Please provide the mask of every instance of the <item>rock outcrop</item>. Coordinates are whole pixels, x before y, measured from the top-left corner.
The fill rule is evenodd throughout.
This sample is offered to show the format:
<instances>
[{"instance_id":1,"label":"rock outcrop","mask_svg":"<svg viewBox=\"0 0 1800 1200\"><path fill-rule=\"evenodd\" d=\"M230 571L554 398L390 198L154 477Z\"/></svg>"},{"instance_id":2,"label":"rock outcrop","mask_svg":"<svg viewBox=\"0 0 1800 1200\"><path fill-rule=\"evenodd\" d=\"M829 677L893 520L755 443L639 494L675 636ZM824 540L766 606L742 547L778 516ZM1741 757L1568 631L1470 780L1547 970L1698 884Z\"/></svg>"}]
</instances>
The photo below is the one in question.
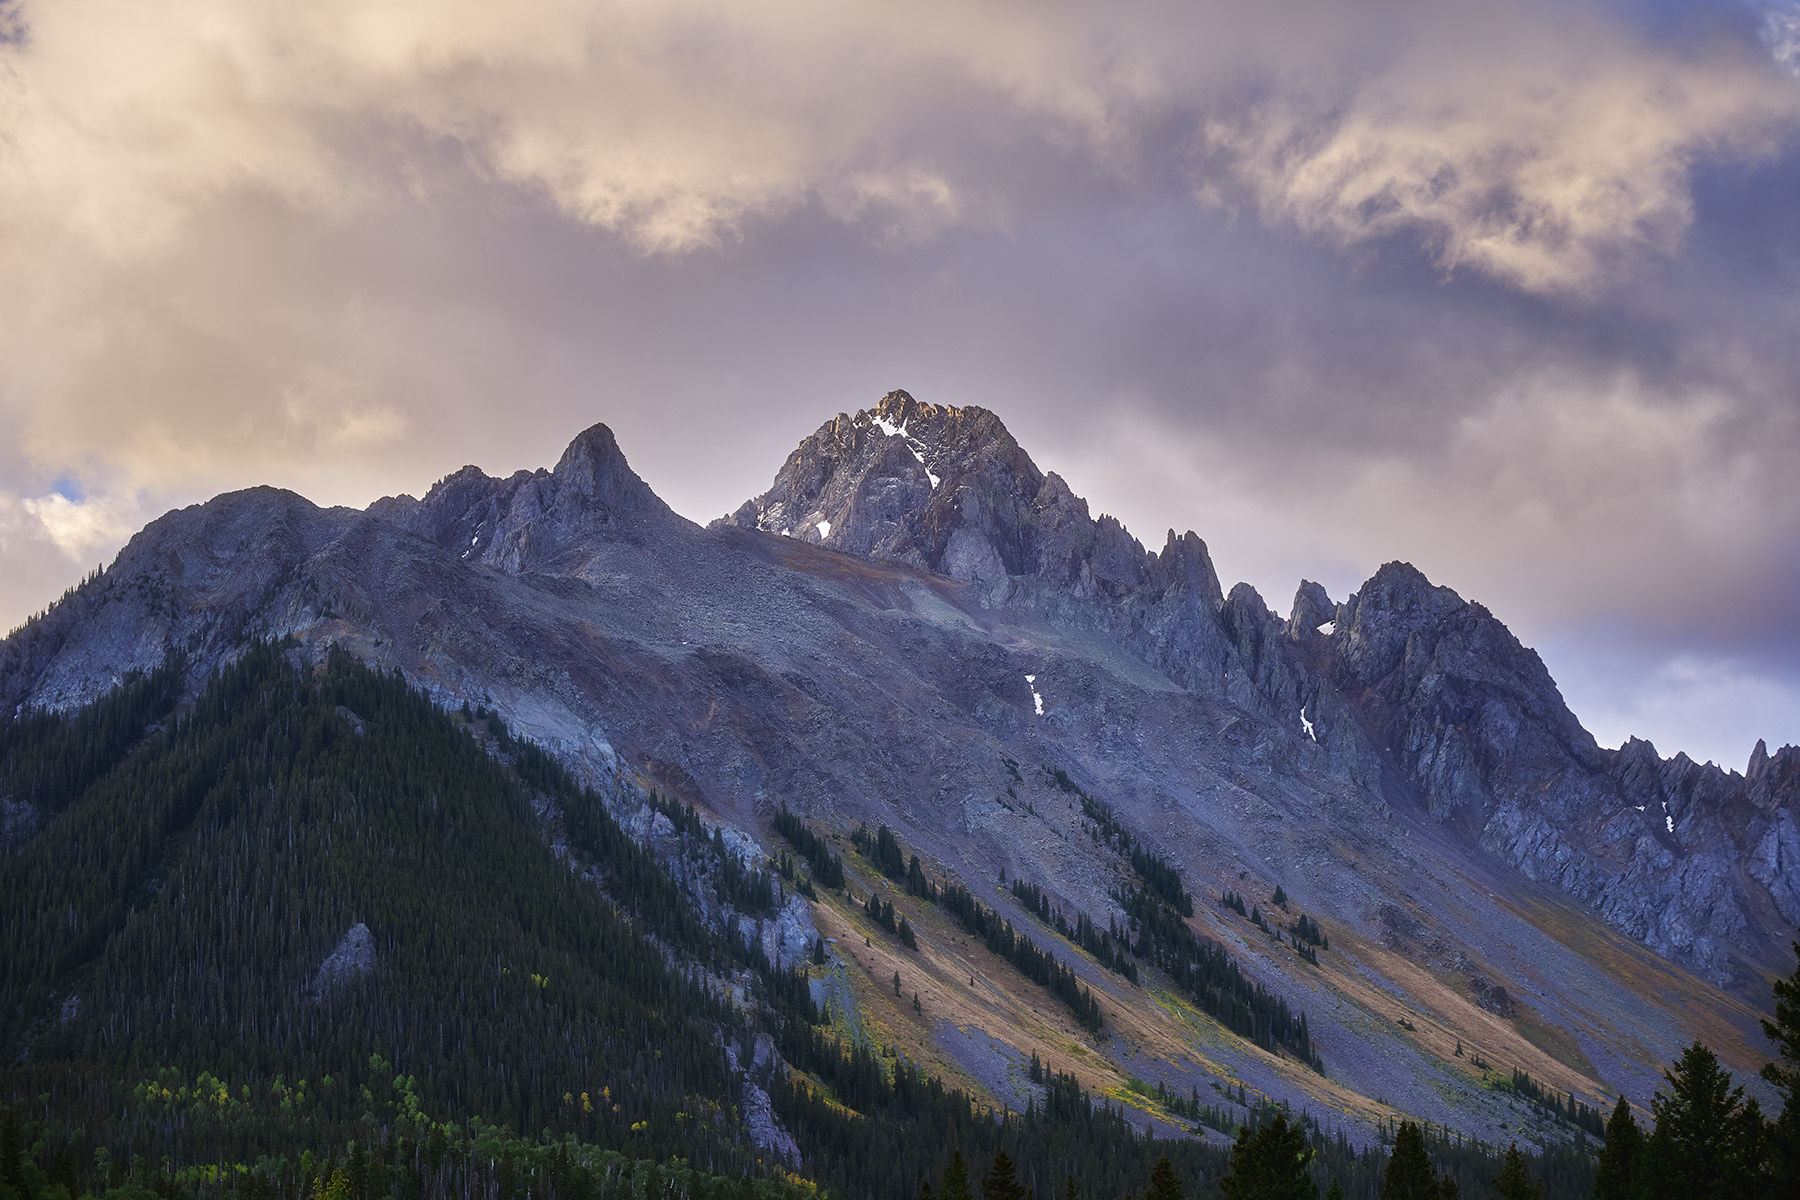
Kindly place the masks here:
<instances>
[{"instance_id":1,"label":"rock outcrop","mask_svg":"<svg viewBox=\"0 0 1800 1200\"><path fill-rule=\"evenodd\" d=\"M905 391L888 392L874 409L836 417L804 441L789 457L768 490L716 524L802 537L851 554L900 562L975 582L1029 575L1081 598L1117 597L1143 585L1152 573L1148 555L1113 517L1094 518L1058 475L1041 472L995 414L977 407L947 408L919 403Z\"/></svg>"},{"instance_id":2,"label":"rock outcrop","mask_svg":"<svg viewBox=\"0 0 1800 1200\"><path fill-rule=\"evenodd\" d=\"M373 972L375 965L375 949L373 936L365 923L358 922L351 926L329 956L323 961L309 988L309 994L315 999L321 999L351 982Z\"/></svg>"}]
</instances>

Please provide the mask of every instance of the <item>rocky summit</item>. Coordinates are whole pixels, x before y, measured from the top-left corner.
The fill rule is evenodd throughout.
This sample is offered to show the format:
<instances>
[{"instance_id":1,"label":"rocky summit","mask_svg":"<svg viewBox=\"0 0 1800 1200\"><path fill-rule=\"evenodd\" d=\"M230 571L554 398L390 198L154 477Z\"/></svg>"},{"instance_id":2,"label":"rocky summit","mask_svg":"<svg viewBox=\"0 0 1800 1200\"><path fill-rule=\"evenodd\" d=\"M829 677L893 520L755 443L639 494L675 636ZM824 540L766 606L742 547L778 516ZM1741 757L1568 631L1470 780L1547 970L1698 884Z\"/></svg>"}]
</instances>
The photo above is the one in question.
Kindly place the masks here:
<instances>
[{"instance_id":1,"label":"rocky summit","mask_svg":"<svg viewBox=\"0 0 1800 1200\"><path fill-rule=\"evenodd\" d=\"M1800 749L1756 746L1743 773L1662 757L1645 741L1603 749L1570 712L1542 661L1484 607L1393 562L1341 600L1302 580L1284 617L1246 584L1223 589L1200 535L1172 531L1154 552L1036 465L994 412L927 405L898 390L870 409L830 419L791 453L766 492L704 529L673 513L635 473L605 425L580 433L554 468L494 479L466 466L428 491L353 509L323 509L274 488L232 493L152 522L106 568L0 644L0 712L70 711L175 660L194 691L254 642L292 639L290 654L321 662L331 646L404 677L446 709L483 708L605 795L627 830L675 864L680 833L650 800L693 808L709 831L769 867L798 852L797 827L845 862L846 884L790 897L757 934L774 960L814 962L813 991L844 1029L1017 1110L1032 1101L1027 1063L1070 1075L1159 1128L1187 1125L1167 1097L1252 1094L1324 1114L1361 1137L1401 1114L1491 1140L1554 1141L1556 1121L1499 1080L1518 1074L1593 1107L1620 1093L1646 1103L1666 1062L1697 1037L1743 1074L1768 1057L1757 1024L1800 918ZM1192 946L1211 946L1301 1034L1207 1006ZM1038 951L1004 957L972 932L969 903L992 910ZM1190 912L1151 949L1151 898ZM3 797L12 844L45 816Z\"/></svg>"}]
</instances>

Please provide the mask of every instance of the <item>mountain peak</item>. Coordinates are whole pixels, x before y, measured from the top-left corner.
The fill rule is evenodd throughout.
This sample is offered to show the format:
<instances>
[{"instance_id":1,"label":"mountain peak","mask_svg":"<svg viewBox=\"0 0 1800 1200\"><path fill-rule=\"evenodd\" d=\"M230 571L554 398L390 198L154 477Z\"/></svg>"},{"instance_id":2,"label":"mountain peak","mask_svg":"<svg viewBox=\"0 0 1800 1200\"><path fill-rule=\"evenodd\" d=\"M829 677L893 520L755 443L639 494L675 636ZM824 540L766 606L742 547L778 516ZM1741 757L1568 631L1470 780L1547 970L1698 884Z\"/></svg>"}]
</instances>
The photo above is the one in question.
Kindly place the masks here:
<instances>
[{"instance_id":1,"label":"mountain peak","mask_svg":"<svg viewBox=\"0 0 1800 1200\"><path fill-rule=\"evenodd\" d=\"M610 428L603 423L596 423L576 436L570 443L551 474L557 486L559 500L565 503L599 504L610 512L626 513L648 508L664 507L646 483L631 469Z\"/></svg>"},{"instance_id":2,"label":"mountain peak","mask_svg":"<svg viewBox=\"0 0 1800 1200\"><path fill-rule=\"evenodd\" d=\"M979 407L948 407L922 403L902 389L886 393L874 408L833 418L800 444L777 473L770 489L718 522L798 538L857 555L902 562L969 581L988 582L1032 575L1081 595L1121 594L1150 580L1151 558L1114 518L1096 518L1058 475L1041 471L995 413Z\"/></svg>"},{"instance_id":3,"label":"mountain peak","mask_svg":"<svg viewBox=\"0 0 1800 1200\"><path fill-rule=\"evenodd\" d=\"M591 540L616 541L636 522L675 516L653 490L631 469L609 426L597 422L572 439L553 470L520 471L504 479L492 478L474 466L465 467L437 483L418 504L377 506L380 513L398 517L411 531L457 553L464 561L479 562L513 574L542 568Z\"/></svg>"}]
</instances>

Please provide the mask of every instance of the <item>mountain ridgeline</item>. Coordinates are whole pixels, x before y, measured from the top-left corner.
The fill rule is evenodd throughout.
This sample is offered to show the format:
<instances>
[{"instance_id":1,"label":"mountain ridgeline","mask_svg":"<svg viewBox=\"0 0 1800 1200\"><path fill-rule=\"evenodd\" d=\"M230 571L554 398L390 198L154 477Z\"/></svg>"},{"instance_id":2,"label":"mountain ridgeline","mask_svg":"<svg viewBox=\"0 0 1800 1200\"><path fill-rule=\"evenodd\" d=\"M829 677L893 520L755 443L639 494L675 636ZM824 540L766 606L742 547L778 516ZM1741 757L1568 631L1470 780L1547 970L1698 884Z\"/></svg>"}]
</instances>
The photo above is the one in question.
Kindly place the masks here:
<instances>
[{"instance_id":1,"label":"mountain ridgeline","mask_svg":"<svg viewBox=\"0 0 1800 1200\"><path fill-rule=\"evenodd\" d=\"M1540 660L1485 609L1393 562L1341 601L1303 581L1285 618L1243 583L1225 590L1195 532L1149 550L1034 463L993 412L930 406L897 391L805 438L764 493L704 529L666 507L600 424L578 435L555 467L493 479L473 467L358 512L259 487L164 515L110 564L0 643L0 861L6 885L1 1024L9 1095L51 1148L78 1149L83 1187L229 1162L288 1196L379 1177L395 1189L644 1196L646 1164L682 1160L684 1195L781 1188L791 1168L839 1193L911 1200L957 1148L985 1162L1004 1148L1046 1198L1071 1175L1095 1197L1141 1190L1162 1153L1193 1186L1211 1189L1227 1162L1216 1131L1292 1119L1317 1152L1317 1182L1379 1178L1373 1148L1411 1118L1441 1167L1468 1147L1466 1186L1486 1187L1514 1139L1562 1194L1585 1195L1592 1157L1574 1145L1621 1094L1646 1112L1667 1064L1697 1039L1748 1078L1770 1055L1759 1026L1800 914L1800 749L1756 747L1741 775L1632 741L1607 751L1579 726Z\"/></svg>"}]
</instances>

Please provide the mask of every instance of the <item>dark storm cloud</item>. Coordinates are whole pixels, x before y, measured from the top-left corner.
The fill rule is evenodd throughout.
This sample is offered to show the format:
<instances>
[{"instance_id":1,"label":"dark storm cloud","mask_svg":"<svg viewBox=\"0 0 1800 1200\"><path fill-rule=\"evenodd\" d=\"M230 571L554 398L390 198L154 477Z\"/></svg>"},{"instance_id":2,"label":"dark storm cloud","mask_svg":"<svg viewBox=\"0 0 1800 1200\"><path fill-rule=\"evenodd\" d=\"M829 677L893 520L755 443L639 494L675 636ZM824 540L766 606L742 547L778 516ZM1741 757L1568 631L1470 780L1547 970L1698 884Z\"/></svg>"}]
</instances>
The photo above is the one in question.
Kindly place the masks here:
<instances>
[{"instance_id":1,"label":"dark storm cloud","mask_svg":"<svg viewBox=\"0 0 1800 1200\"><path fill-rule=\"evenodd\" d=\"M1604 738L1642 717L1711 754L1731 733L1682 715L1683 688L1711 713L1742 712L1742 741L1800 737L1800 636L1790 627L1800 530L1795 403L1795 82L1782 68L1786 9L1444 4L853 5L821 0L734 6L323 4L270 13L227 4L90 2L24 8L28 37L0 51L0 259L8 278L1 332L0 608L16 620L166 505L265 480L344 503L423 486L468 459L496 472L545 463L588 421L612 423L638 470L679 509L703 521L761 489L797 437L898 385L929 401L994 407L1040 460L1152 543L1168 525L1201 531L1227 575L1252 579L1281 608L1302 573L1343 594L1385 558L1408 558L1541 642ZM64 475L85 485L80 500L52 492Z\"/></svg>"}]
</instances>

